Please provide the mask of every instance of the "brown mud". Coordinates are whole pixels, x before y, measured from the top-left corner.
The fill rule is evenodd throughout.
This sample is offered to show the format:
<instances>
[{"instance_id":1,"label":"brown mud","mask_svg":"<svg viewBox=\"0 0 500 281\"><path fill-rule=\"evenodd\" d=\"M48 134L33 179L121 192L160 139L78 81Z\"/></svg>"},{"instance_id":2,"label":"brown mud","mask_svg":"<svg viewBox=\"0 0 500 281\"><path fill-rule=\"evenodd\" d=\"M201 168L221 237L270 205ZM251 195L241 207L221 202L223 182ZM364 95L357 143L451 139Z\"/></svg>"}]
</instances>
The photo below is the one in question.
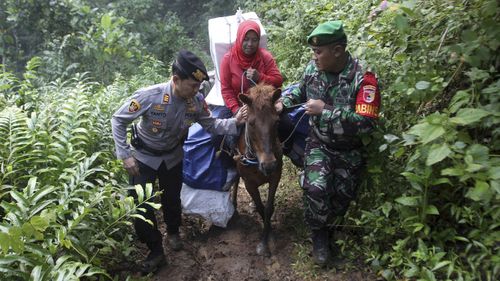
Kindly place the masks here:
<instances>
[{"instance_id":1,"label":"brown mud","mask_svg":"<svg viewBox=\"0 0 500 281\"><path fill-rule=\"evenodd\" d=\"M181 235L184 245L183 250L176 252L169 249L164 236L164 249L167 259L167 264L163 266L154 274L139 280L153 280L220 281L224 280L251 281L274 280L278 281L297 280L326 280L353 281L376 280L375 275L367 271L366 266L358 262L345 261L346 265L341 265L338 269L330 267L326 269L320 269L312 264L310 256L311 243L305 238L298 238L305 235L297 235L297 221L301 222L301 205L300 192L280 196L272 220L273 231L270 241L272 257L263 257L256 254L256 248L262 228L262 223L259 216L252 206L251 199L244 187L240 185L238 197L238 214L231 219L225 229L211 225L202 219L194 216L183 216L183 224L181 228ZM148 254L145 246L137 242L141 254L138 258L138 262ZM303 261L297 261L301 245L305 245L301 250L307 252ZM129 271L126 275L134 280L140 276ZM160 225L162 232L166 233L164 225ZM260 187L261 192L265 191L265 187ZM129 269L134 272L135 265Z\"/></svg>"}]
</instances>

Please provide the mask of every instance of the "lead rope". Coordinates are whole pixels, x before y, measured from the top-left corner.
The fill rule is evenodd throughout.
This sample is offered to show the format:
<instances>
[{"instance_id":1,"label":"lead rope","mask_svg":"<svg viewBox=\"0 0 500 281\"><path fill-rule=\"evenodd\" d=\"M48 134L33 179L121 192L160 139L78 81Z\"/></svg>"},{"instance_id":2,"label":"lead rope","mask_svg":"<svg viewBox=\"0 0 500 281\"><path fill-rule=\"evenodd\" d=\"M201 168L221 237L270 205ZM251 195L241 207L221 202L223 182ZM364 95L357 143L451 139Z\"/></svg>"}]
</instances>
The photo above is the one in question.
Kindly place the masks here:
<instances>
[{"instance_id":1,"label":"lead rope","mask_svg":"<svg viewBox=\"0 0 500 281\"><path fill-rule=\"evenodd\" d=\"M255 154L252 149L250 143L247 131L248 126L245 122L245 142L247 150L244 155L242 155L237 146L234 150L238 153L232 158L237 158L238 156L241 160L243 164L243 161L245 165L253 164L257 164L258 162L253 159L256 159ZM220 152L224 152L228 155L231 155L232 152L225 149L224 148L224 144L226 139L226 135L224 135L221 142L219 146L219 151L217 151L217 158L220 153ZM243 77L246 73L246 71L243 71L241 77L241 93L243 93ZM246 78L249 80L255 85L258 85L251 79Z\"/></svg>"},{"instance_id":2,"label":"lead rope","mask_svg":"<svg viewBox=\"0 0 500 281\"><path fill-rule=\"evenodd\" d=\"M250 143L250 142L247 131L248 126L245 123L245 138L246 150L245 155L243 155L247 162L249 162L252 164L257 164L258 162L253 163L253 159L256 159L255 154L252 149ZM289 135L284 141L280 143L281 147L283 148L285 143L292 137L298 126L305 115L305 111L299 119L295 125L292 131ZM241 89L240 93L243 94L243 77L246 73L248 71L243 71L241 77ZM296 107L302 106L306 103L301 103L299 104L293 106ZM251 79L247 78L250 81L255 85L257 85L257 83ZM222 143L221 145L221 151L222 149ZM225 137L223 140L224 141Z\"/></svg>"},{"instance_id":3,"label":"lead rope","mask_svg":"<svg viewBox=\"0 0 500 281\"><path fill-rule=\"evenodd\" d=\"M298 126L303 118L306 114L305 115L305 111L304 111L299 119L296 123L292 131L286 139L282 142L281 143L281 147L283 148L285 143L292 137ZM304 103L297 105L297 106L305 104L306 103Z\"/></svg>"},{"instance_id":4,"label":"lead rope","mask_svg":"<svg viewBox=\"0 0 500 281\"><path fill-rule=\"evenodd\" d=\"M241 79L241 89L240 93L243 94L243 77L247 72L246 70L242 72ZM250 78L248 78L246 79L250 81L255 85L257 85L257 83Z\"/></svg>"},{"instance_id":5,"label":"lead rope","mask_svg":"<svg viewBox=\"0 0 500 281\"><path fill-rule=\"evenodd\" d=\"M238 154L239 154L241 163L246 166L247 165L257 165L258 161L252 148L248 132L248 122L246 122L245 125L245 142L246 150L244 154L242 155L238 148L237 150ZM246 73L246 71L243 71L241 77L241 90L240 94L243 94L243 77ZM249 80L255 85L257 85L256 82L251 79L246 78Z\"/></svg>"},{"instance_id":6,"label":"lead rope","mask_svg":"<svg viewBox=\"0 0 500 281\"><path fill-rule=\"evenodd\" d=\"M249 136L248 131L248 124L245 124L245 141L246 149L245 154L244 156L248 159L254 159L256 158L255 153L253 150L251 145Z\"/></svg>"}]
</instances>

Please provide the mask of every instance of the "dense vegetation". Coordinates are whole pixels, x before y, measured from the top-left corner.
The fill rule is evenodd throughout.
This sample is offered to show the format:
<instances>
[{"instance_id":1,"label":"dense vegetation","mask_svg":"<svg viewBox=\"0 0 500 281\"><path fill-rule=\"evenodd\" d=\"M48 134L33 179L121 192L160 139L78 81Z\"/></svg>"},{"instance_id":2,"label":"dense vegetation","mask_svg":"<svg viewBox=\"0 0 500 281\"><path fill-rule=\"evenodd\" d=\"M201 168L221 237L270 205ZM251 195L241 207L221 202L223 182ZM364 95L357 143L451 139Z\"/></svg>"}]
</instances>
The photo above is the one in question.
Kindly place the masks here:
<instances>
[{"instance_id":1,"label":"dense vegetation","mask_svg":"<svg viewBox=\"0 0 500 281\"><path fill-rule=\"evenodd\" d=\"M362 258L377 274L388 280L498 280L500 276L500 226L499 91L499 10L497 0L395 1L373 14L380 1L317 0L313 1L266 0L240 3L242 9L255 11L261 18L269 35L269 45L288 83L296 82L311 55L304 40L318 22L330 19L344 19L349 37L349 50L378 74L383 90L383 115L377 135L368 140L369 167L359 198L339 225L346 235L336 243L344 255ZM132 239L128 224L137 207L127 196L126 178L120 162L114 159L109 123L111 114L126 96L139 87L165 80L173 54L180 48L193 49L209 64L206 21L210 17L232 14L237 4L232 1L212 0L201 5L196 1L135 0L131 1L53 1L7 0L0 2L0 50L2 68L0 85L0 279L67 280L82 276L90 279L112 277L109 270L121 259L130 255ZM155 195L150 189L144 191L144 200ZM188 11L200 13L192 18Z\"/></svg>"},{"instance_id":2,"label":"dense vegetation","mask_svg":"<svg viewBox=\"0 0 500 281\"><path fill-rule=\"evenodd\" d=\"M500 182L499 149L499 72L500 60L498 53L500 35L498 5L497 1L400 1L389 3L387 9L375 16L369 17L376 6L367 5L367 1L295 1L285 10L286 1L273 1L258 4L254 7L265 20L271 35L271 48L279 61L280 67L291 82L298 78L303 66L310 56L303 39L318 21L337 18L344 20L350 33L350 51L378 73L383 89L383 114L380 135L371 141L369 172L360 198L344 223L366 230L355 232L355 236L340 242L345 246L354 247L364 254L366 262L372 265L385 279L456 280L497 280L500 274L499 251Z\"/></svg>"}]
</instances>

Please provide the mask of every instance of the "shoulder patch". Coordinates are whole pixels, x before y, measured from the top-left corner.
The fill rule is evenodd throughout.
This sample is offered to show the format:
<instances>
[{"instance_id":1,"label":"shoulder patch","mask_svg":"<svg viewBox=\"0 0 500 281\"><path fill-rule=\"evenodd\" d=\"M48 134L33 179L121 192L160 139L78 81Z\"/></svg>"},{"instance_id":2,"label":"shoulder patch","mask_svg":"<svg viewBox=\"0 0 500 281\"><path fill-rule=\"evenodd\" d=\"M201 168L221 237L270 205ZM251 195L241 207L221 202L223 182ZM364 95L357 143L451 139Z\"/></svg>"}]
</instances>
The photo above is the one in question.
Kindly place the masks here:
<instances>
[{"instance_id":1,"label":"shoulder patch","mask_svg":"<svg viewBox=\"0 0 500 281\"><path fill-rule=\"evenodd\" d=\"M132 99L129 105L128 110L131 113L137 112L141 107L140 103L135 99Z\"/></svg>"},{"instance_id":2,"label":"shoulder patch","mask_svg":"<svg viewBox=\"0 0 500 281\"><path fill-rule=\"evenodd\" d=\"M370 85L366 85L362 87L363 94L363 98L366 103L371 103L375 100L376 92L376 86Z\"/></svg>"},{"instance_id":3,"label":"shoulder patch","mask_svg":"<svg viewBox=\"0 0 500 281\"><path fill-rule=\"evenodd\" d=\"M371 72L366 72L363 77L363 81L357 94L356 101L355 112L360 115L369 117L374 118L378 118L379 114L379 109L381 102L381 98L380 93L375 75Z\"/></svg>"},{"instance_id":4,"label":"shoulder patch","mask_svg":"<svg viewBox=\"0 0 500 281\"><path fill-rule=\"evenodd\" d=\"M170 95L168 94L164 94L163 96L162 103L165 104L169 104L170 102Z\"/></svg>"}]
</instances>

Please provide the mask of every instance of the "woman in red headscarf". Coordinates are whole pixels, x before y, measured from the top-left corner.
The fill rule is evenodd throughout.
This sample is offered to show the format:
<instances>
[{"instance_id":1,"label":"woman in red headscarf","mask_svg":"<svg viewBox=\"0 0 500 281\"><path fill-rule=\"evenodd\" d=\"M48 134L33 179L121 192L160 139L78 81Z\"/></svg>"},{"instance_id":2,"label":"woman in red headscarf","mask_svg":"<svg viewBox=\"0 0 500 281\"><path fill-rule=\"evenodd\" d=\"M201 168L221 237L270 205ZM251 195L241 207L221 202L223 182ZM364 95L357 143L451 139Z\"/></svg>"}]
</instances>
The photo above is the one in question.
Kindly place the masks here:
<instances>
[{"instance_id":1,"label":"woman in red headscarf","mask_svg":"<svg viewBox=\"0 0 500 281\"><path fill-rule=\"evenodd\" d=\"M237 35L235 43L228 53L223 57L220 68L221 90L223 98L227 107L235 114L241 106L238 99L239 92L246 93L249 88L260 82L265 82L277 88L281 87L283 80L271 53L265 49L259 47L261 33L259 25L255 21L247 20L240 23L238 27Z\"/></svg>"}]
</instances>

